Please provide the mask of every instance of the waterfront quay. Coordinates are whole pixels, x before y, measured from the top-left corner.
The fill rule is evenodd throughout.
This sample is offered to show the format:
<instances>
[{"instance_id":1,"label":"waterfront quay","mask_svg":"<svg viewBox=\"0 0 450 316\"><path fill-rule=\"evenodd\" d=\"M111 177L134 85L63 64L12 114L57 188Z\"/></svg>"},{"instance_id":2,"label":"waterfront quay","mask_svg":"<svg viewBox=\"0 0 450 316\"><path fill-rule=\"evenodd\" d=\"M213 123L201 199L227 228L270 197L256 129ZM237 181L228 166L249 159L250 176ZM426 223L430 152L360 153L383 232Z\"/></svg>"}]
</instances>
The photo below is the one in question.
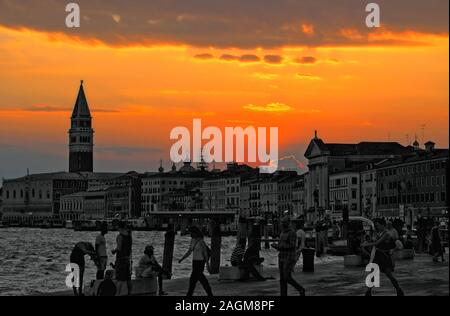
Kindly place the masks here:
<instances>
[{"instance_id":1,"label":"waterfront quay","mask_svg":"<svg viewBox=\"0 0 450 316\"><path fill-rule=\"evenodd\" d=\"M363 296L366 290L365 281L368 274L363 267L344 267L344 261L343 257L338 261L320 264L316 264L315 272L309 273L302 272L301 266L296 266L295 277L305 288L307 296ZM449 296L449 276L448 253L445 257L447 262L442 263L433 263L431 257L425 254L417 254L414 260L397 260L395 275L407 296ZM215 296L279 296L279 279L278 272L275 268L264 269L265 276L274 278L263 282L249 281L245 282L229 281L220 281L218 275L207 276ZM185 296L189 281L188 277L165 281L164 288L171 296ZM373 296L395 296L396 294L388 279L382 274L381 279L381 287L374 290ZM49 296L71 296L73 291L57 292L47 294ZM198 285L194 295L199 296L205 295L201 286ZM299 294L292 289L289 289L289 295L295 296Z\"/></svg>"}]
</instances>

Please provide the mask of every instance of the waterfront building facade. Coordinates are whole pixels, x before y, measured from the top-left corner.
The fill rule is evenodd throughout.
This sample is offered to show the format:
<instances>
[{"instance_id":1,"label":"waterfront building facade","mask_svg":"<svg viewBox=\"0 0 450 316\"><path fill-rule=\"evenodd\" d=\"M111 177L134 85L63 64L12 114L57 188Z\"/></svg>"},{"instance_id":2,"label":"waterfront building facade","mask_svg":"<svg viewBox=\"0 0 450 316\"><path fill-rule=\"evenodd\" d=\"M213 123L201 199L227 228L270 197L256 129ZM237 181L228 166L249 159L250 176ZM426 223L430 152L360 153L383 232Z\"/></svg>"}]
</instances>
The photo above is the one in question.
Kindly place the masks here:
<instances>
[{"instance_id":1,"label":"waterfront building facade","mask_svg":"<svg viewBox=\"0 0 450 316\"><path fill-rule=\"evenodd\" d=\"M87 191L80 192L63 196L60 201L61 209L60 216L62 220L102 220L106 218L106 189L100 187L96 189L92 188Z\"/></svg>"},{"instance_id":2,"label":"waterfront building facade","mask_svg":"<svg viewBox=\"0 0 450 316\"><path fill-rule=\"evenodd\" d=\"M165 172L161 165L158 173L147 173L142 176L141 208L143 213L146 214L153 212L165 211L170 210L170 200L176 196L170 197L172 195L176 195L180 192L186 190L196 187L200 187L203 179L207 177L209 173L203 170L198 170L191 166L191 162L185 162L178 171L174 165L170 172Z\"/></svg>"},{"instance_id":3,"label":"waterfront building facade","mask_svg":"<svg viewBox=\"0 0 450 316\"><path fill-rule=\"evenodd\" d=\"M425 216L444 217L448 216L449 195L448 188L449 154L449 149L438 149L434 148L434 143L428 142L425 150L416 148L412 154L404 156L398 159L390 159L385 161L376 168L378 200L377 216L392 217L400 217L410 220L416 218L418 214Z\"/></svg>"},{"instance_id":4,"label":"waterfront building facade","mask_svg":"<svg viewBox=\"0 0 450 316\"><path fill-rule=\"evenodd\" d=\"M301 175L299 175L296 180L292 189L292 194L293 214L295 218L303 217L305 220L307 217L306 199L305 182L305 174Z\"/></svg>"},{"instance_id":5,"label":"waterfront building facade","mask_svg":"<svg viewBox=\"0 0 450 316\"><path fill-rule=\"evenodd\" d=\"M348 216L361 216L361 185L360 172L357 170L347 170L331 174L329 181L330 185L329 190L330 202L330 206L333 218L339 219L343 219L344 212L348 212Z\"/></svg>"},{"instance_id":6,"label":"waterfront building facade","mask_svg":"<svg viewBox=\"0 0 450 316\"><path fill-rule=\"evenodd\" d=\"M30 222L36 220L41 220L58 216L60 208L59 203L61 196L85 190L87 187L87 178L82 174L78 174L61 172L55 173L29 175L15 179L5 179L3 182L3 202L2 211L4 215L3 220L10 222L21 222L25 221Z\"/></svg>"},{"instance_id":7,"label":"waterfront building facade","mask_svg":"<svg viewBox=\"0 0 450 316\"><path fill-rule=\"evenodd\" d=\"M4 215L4 220L8 222L19 222L25 224L30 224L33 222L52 218L57 219L60 217L61 197L88 190L90 182L104 181L109 178L117 177L117 173L79 173L57 172L56 173L36 174L27 175L23 177L15 179L5 179L3 182L3 202L2 211Z\"/></svg>"},{"instance_id":8,"label":"waterfront building facade","mask_svg":"<svg viewBox=\"0 0 450 316\"><path fill-rule=\"evenodd\" d=\"M304 155L308 162L309 171L307 177L307 204L310 209L319 215L330 208L329 183L330 175L335 173L369 161L379 160L388 158L399 157L412 151L411 149L403 146L395 142L363 142L356 144L324 143L320 138L318 138L317 131L315 136L311 141Z\"/></svg>"},{"instance_id":9,"label":"waterfront building facade","mask_svg":"<svg viewBox=\"0 0 450 316\"><path fill-rule=\"evenodd\" d=\"M133 214L132 191L129 186L101 186L97 187L92 187L85 191L63 196L60 201L61 209L60 218L64 220L94 220L117 219L129 219L136 218L135 214Z\"/></svg>"}]
</instances>

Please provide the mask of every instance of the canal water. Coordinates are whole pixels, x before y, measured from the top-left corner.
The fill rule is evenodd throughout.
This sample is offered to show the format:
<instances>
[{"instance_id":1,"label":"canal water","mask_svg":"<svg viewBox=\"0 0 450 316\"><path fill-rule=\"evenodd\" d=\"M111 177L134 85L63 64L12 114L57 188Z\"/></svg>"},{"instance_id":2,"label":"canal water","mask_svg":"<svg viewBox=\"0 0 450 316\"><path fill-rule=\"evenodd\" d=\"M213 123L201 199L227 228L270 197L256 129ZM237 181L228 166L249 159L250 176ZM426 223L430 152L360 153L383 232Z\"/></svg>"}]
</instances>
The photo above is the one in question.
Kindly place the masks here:
<instances>
[{"instance_id":1,"label":"canal water","mask_svg":"<svg viewBox=\"0 0 450 316\"><path fill-rule=\"evenodd\" d=\"M96 232L77 232L66 229L52 229L9 228L0 230L0 295L29 295L67 290L65 283L66 275L65 268L68 263L71 250L76 242L83 241L95 242ZM133 265L137 264L146 245L153 245L157 259L162 263L162 258L164 246L164 232L133 232ZM190 237L176 235L173 268L173 278L189 277L191 264L190 258L179 265L177 260L182 257L189 247ZM236 241L234 237L223 237L222 242L221 265L230 265L229 260ZM277 267L277 253L274 249L267 250L263 249L260 255L265 258L264 266L269 267ZM96 267L86 256L87 261L85 277L86 282L95 278ZM115 246L116 232L110 232L106 237L109 255ZM333 256L322 259L316 258L316 263L333 260ZM113 262L114 258L111 254L108 262ZM210 246L210 239L205 240Z\"/></svg>"}]
</instances>

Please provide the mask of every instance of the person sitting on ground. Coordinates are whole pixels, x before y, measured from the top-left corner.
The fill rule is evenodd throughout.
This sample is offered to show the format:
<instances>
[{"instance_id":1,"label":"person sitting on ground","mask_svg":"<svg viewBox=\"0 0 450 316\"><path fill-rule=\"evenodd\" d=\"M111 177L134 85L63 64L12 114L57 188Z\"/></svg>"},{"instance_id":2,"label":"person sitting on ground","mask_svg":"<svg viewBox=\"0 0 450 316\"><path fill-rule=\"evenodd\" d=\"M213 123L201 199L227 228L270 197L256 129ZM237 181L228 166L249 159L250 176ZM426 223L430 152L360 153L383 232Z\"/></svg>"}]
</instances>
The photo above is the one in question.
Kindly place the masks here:
<instances>
[{"instance_id":1,"label":"person sitting on ground","mask_svg":"<svg viewBox=\"0 0 450 316\"><path fill-rule=\"evenodd\" d=\"M163 276L170 278L172 274L169 272L165 271L162 267L157 261L154 255L154 247L150 245L145 248L143 257L139 260L139 265L136 270L136 274L137 278L147 278L152 276L156 274L158 278L159 294L161 296L169 295L163 291Z\"/></svg>"},{"instance_id":2,"label":"person sitting on ground","mask_svg":"<svg viewBox=\"0 0 450 316\"><path fill-rule=\"evenodd\" d=\"M242 265L245 252L246 244L246 239L244 238L240 238L235 248L232 253L231 257L230 262L233 267L238 267Z\"/></svg>"},{"instance_id":3,"label":"person sitting on ground","mask_svg":"<svg viewBox=\"0 0 450 316\"><path fill-rule=\"evenodd\" d=\"M261 265L264 259L259 256L259 242L254 242L250 244L244 255L242 265L241 263L240 268L244 270L245 276L238 281L245 281L249 279L250 274L254 276L258 281L267 281L258 271L255 266Z\"/></svg>"},{"instance_id":4,"label":"person sitting on ground","mask_svg":"<svg viewBox=\"0 0 450 316\"><path fill-rule=\"evenodd\" d=\"M117 291L117 288L114 282L113 283L114 271L112 270L107 270L104 275L104 279L100 284L97 291L97 296L115 296Z\"/></svg>"}]
</instances>

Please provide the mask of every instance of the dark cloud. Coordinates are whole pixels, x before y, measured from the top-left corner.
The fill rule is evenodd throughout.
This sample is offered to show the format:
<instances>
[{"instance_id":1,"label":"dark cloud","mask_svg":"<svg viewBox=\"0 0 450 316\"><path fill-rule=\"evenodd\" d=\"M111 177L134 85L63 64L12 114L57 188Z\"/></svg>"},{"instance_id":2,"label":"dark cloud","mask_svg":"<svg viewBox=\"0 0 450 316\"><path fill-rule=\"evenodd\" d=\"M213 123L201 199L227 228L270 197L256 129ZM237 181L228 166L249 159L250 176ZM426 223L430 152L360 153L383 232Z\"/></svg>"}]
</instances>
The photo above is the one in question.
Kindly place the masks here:
<instances>
[{"instance_id":1,"label":"dark cloud","mask_svg":"<svg viewBox=\"0 0 450 316\"><path fill-rule=\"evenodd\" d=\"M245 54L247 55L242 55L239 59L240 62L259 62L261 60L258 56L250 54Z\"/></svg>"},{"instance_id":2,"label":"dark cloud","mask_svg":"<svg viewBox=\"0 0 450 316\"><path fill-rule=\"evenodd\" d=\"M15 109L15 110L19 110L29 112L67 112L71 111L71 109L62 107L50 106L37 106L35 107L27 107Z\"/></svg>"},{"instance_id":3,"label":"dark cloud","mask_svg":"<svg viewBox=\"0 0 450 316\"><path fill-rule=\"evenodd\" d=\"M211 54L206 53L204 54L199 54L194 56L194 58L202 60L210 60L216 58Z\"/></svg>"},{"instance_id":4,"label":"dark cloud","mask_svg":"<svg viewBox=\"0 0 450 316\"><path fill-rule=\"evenodd\" d=\"M266 63L273 64L281 64L283 60L283 57L279 55L266 55L265 57L264 55L264 60Z\"/></svg>"},{"instance_id":5,"label":"dark cloud","mask_svg":"<svg viewBox=\"0 0 450 316\"><path fill-rule=\"evenodd\" d=\"M5 111L14 111L35 112L49 112L47 113L56 112L72 112L73 108L60 107L56 106L41 106L37 105L39 106L21 107L0 107L0 112ZM109 109L91 109L92 114L93 113L116 113L120 112L119 110Z\"/></svg>"},{"instance_id":6,"label":"dark cloud","mask_svg":"<svg viewBox=\"0 0 450 316\"><path fill-rule=\"evenodd\" d=\"M239 60L239 56L232 55L228 54L224 54L220 56L220 59L226 61L237 61Z\"/></svg>"},{"instance_id":7,"label":"dark cloud","mask_svg":"<svg viewBox=\"0 0 450 316\"><path fill-rule=\"evenodd\" d=\"M305 64L314 64L318 61L317 58L316 58L312 56L303 56L305 57L301 57L295 60L296 63Z\"/></svg>"},{"instance_id":8,"label":"dark cloud","mask_svg":"<svg viewBox=\"0 0 450 316\"><path fill-rule=\"evenodd\" d=\"M93 40L116 46L129 45L184 44L201 47L240 48L251 49L259 47L267 48L288 46L353 45L368 45L368 35L375 31L366 27L365 23L366 15L365 9L366 1L350 0L323 0L319 1L301 0L177 0L81 0L75 1L80 5L82 17L80 29L69 29L65 27L65 10L66 0L0 0L0 25L17 28L24 27L49 32L62 32L75 38L88 41ZM393 32L412 31L430 33L448 34L448 0L376 0L381 8L382 30ZM398 44L409 45L417 43L399 38L389 39L373 39L370 44ZM347 36L343 29L355 30L359 36Z\"/></svg>"}]
</instances>

